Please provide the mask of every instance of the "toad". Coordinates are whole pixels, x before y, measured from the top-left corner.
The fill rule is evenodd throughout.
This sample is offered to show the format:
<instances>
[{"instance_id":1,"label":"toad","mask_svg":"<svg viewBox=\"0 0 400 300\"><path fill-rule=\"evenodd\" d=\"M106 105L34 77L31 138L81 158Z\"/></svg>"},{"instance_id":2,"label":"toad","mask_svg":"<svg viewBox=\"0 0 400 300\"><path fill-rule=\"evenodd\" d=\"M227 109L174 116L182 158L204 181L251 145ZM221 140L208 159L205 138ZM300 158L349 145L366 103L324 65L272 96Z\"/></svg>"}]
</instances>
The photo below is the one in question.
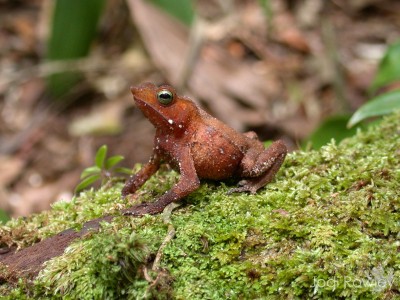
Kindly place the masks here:
<instances>
[{"instance_id":1,"label":"toad","mask_svg":"<svg viewBox=\"0 0 400 300\"><path fill-rule=\"evenodd\" d=\"M145 116L156 128L153 152L148 163L143 165L139 171L128 179L122 190L122 197L135 193L159 168L162 163L167 163L180 173L180 179L170 190L151 203L143 203L126 210L125 214L139 215L160 213L168 204L179 201L199 187L201 179L222 180L230 178L236 178L240 180L237 187L231 189L228 193L239 192L249 192L253 194L272 180L282 164L287 153L287 148L281 140L274 141L269 148L265 149L262 143L254 132L240 133L207 113L188 98L178 95L173 87L166 85L157 86L151 83L146 83L131 89L135 103Z\"/></svg>"}]
</instances>

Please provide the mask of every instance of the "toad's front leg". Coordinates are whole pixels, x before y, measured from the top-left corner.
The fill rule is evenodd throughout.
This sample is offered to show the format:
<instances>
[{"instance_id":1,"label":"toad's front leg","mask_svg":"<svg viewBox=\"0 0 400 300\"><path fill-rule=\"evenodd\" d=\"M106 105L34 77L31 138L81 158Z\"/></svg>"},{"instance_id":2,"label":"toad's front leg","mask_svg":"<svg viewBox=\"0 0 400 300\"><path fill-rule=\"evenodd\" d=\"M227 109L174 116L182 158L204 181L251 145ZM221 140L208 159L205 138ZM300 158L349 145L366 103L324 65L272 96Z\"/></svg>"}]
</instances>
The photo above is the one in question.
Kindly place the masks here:
<instances>
[{"instance_id":1,"label":"toad's front leg","mask_svg":"<svg viewBox=\"0 0 400 300\"><path fill-rule=\"evenodd\" d=\"M179 162L180 174L180 179L170 190L160 197L154 202L150 203L143 203L124 210L123 209L123 214L127 215L140 216L146 214L157 214L162 212L167 205L173 202L178 202L184 197L188 195L199 187L200 181L197 175L192 157L190 151L190 149L185 147L179 151L176 157Z\"/></svg>"},{"instance_id":2,"label":"toad's front leg","mask_svg":"<svg viewBox=\"0 0 400 300\"><path fill-rule=\"evenodd\" d=\"M248 191L253 194L259 189L272 181L273 178L280 168L287 154L287 148L281 140L277 140L269 148L256 155L250 151L246 156L242 162L242 175L245 179L239 182L239 187L229 190L228 193Z\"/></svg>"},{"instance_id":3,"label":"toad's front leg","mask_svg":"<svg viewBox=\"0 0 400 300\"><path fill-rule=\"evenodd\" d=\"M126 197L127 195L135 193L154 173L156 173L160 166L160 162L161 162L159 157L157 154L153 154L150 159L148 163L143 166L136 174L131 176L127 181L124 186L121 193L123 197Z\"/></svg>"}]
</instances>

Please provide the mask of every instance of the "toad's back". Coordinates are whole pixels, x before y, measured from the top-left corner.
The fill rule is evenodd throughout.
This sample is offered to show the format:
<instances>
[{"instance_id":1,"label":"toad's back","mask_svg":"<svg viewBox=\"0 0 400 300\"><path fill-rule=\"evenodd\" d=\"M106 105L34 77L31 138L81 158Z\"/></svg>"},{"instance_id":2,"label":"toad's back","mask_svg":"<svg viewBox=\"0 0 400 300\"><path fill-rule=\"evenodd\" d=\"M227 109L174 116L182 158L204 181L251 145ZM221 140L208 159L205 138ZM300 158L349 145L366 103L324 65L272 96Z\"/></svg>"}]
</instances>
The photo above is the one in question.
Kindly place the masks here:
<instances>
[{"instance_id":1,"label":"toad's back","mask_svg":"<svg viewBox=\"0 0 400 300\"><path fill-rule=\"evenodd\" d=\"M197 174L200 178L213 179L217 180L229 178L239 173L240 163L244 155L248 148L249 142L248 138L238 133L228 126L211 116L199 108L201 117L196 125L196 129L190 138L191 152L196 170Z\"/></svg>"}]
</instances>

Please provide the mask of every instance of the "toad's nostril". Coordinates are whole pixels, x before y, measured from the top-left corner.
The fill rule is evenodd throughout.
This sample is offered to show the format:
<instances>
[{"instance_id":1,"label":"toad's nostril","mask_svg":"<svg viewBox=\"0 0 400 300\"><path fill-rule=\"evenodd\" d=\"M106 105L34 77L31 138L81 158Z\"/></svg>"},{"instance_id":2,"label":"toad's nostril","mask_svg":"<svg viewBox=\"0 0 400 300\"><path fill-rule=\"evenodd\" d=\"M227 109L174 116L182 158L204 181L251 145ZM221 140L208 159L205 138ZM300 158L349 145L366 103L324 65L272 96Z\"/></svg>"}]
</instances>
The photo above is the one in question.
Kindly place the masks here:
<instances>
[{"instance_id":1,"label":"toad's nostril","mask_svg":"<svg viewBox=\"0 0 400 300\"><path fill-rule=\"evenodd\" d=\"M137 93L139 89L137 87L133 86L131 86L130 89L132 94L136 94Z\"/></svg>"}]
</instances>

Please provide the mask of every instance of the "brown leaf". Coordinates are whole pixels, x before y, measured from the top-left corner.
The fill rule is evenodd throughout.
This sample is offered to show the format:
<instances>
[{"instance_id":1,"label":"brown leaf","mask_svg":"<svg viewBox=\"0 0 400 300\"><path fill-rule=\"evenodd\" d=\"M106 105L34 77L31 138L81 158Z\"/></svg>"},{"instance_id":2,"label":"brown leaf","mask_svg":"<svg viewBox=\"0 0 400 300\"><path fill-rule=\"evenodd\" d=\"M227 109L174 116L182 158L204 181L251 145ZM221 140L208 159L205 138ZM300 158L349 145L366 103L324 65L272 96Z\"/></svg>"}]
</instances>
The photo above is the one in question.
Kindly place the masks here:
<instances>
[{"instance_id":1,"label":"brown leaf","mask_svg":"<svg viewBox=\"0 0 400 300\"><path fill-rule=\"evenodd\" d=\"M0 156L0 186L4 187L10 184L21 173L23 167L24 167L25 163L23 160L17 157Z\"/></svg>"},{"instance_id":2,"label":"brown leaf","mask_svg":"<svg viewBox=\"0 0 400 300\"><path fill-rule=\"evenodd\" d=\"M192 68L191 76L188 82L188 88L193 95L205 102L212 112L224 121L237 129L242 129L243 124L260 124L271 118L269 110L269 105L265 92L267 88L266 79L262 74L258 74L249 63L237 60L229 54L229 50L217 44L208 44L203 47L200 56ZM189 31L180 23L146 2L139 0L129 0L129 4L133 19L154 62L173 85L178 85L180 73L183 67L183 60L188 50Z\"/></svg>"}]
</instances>

